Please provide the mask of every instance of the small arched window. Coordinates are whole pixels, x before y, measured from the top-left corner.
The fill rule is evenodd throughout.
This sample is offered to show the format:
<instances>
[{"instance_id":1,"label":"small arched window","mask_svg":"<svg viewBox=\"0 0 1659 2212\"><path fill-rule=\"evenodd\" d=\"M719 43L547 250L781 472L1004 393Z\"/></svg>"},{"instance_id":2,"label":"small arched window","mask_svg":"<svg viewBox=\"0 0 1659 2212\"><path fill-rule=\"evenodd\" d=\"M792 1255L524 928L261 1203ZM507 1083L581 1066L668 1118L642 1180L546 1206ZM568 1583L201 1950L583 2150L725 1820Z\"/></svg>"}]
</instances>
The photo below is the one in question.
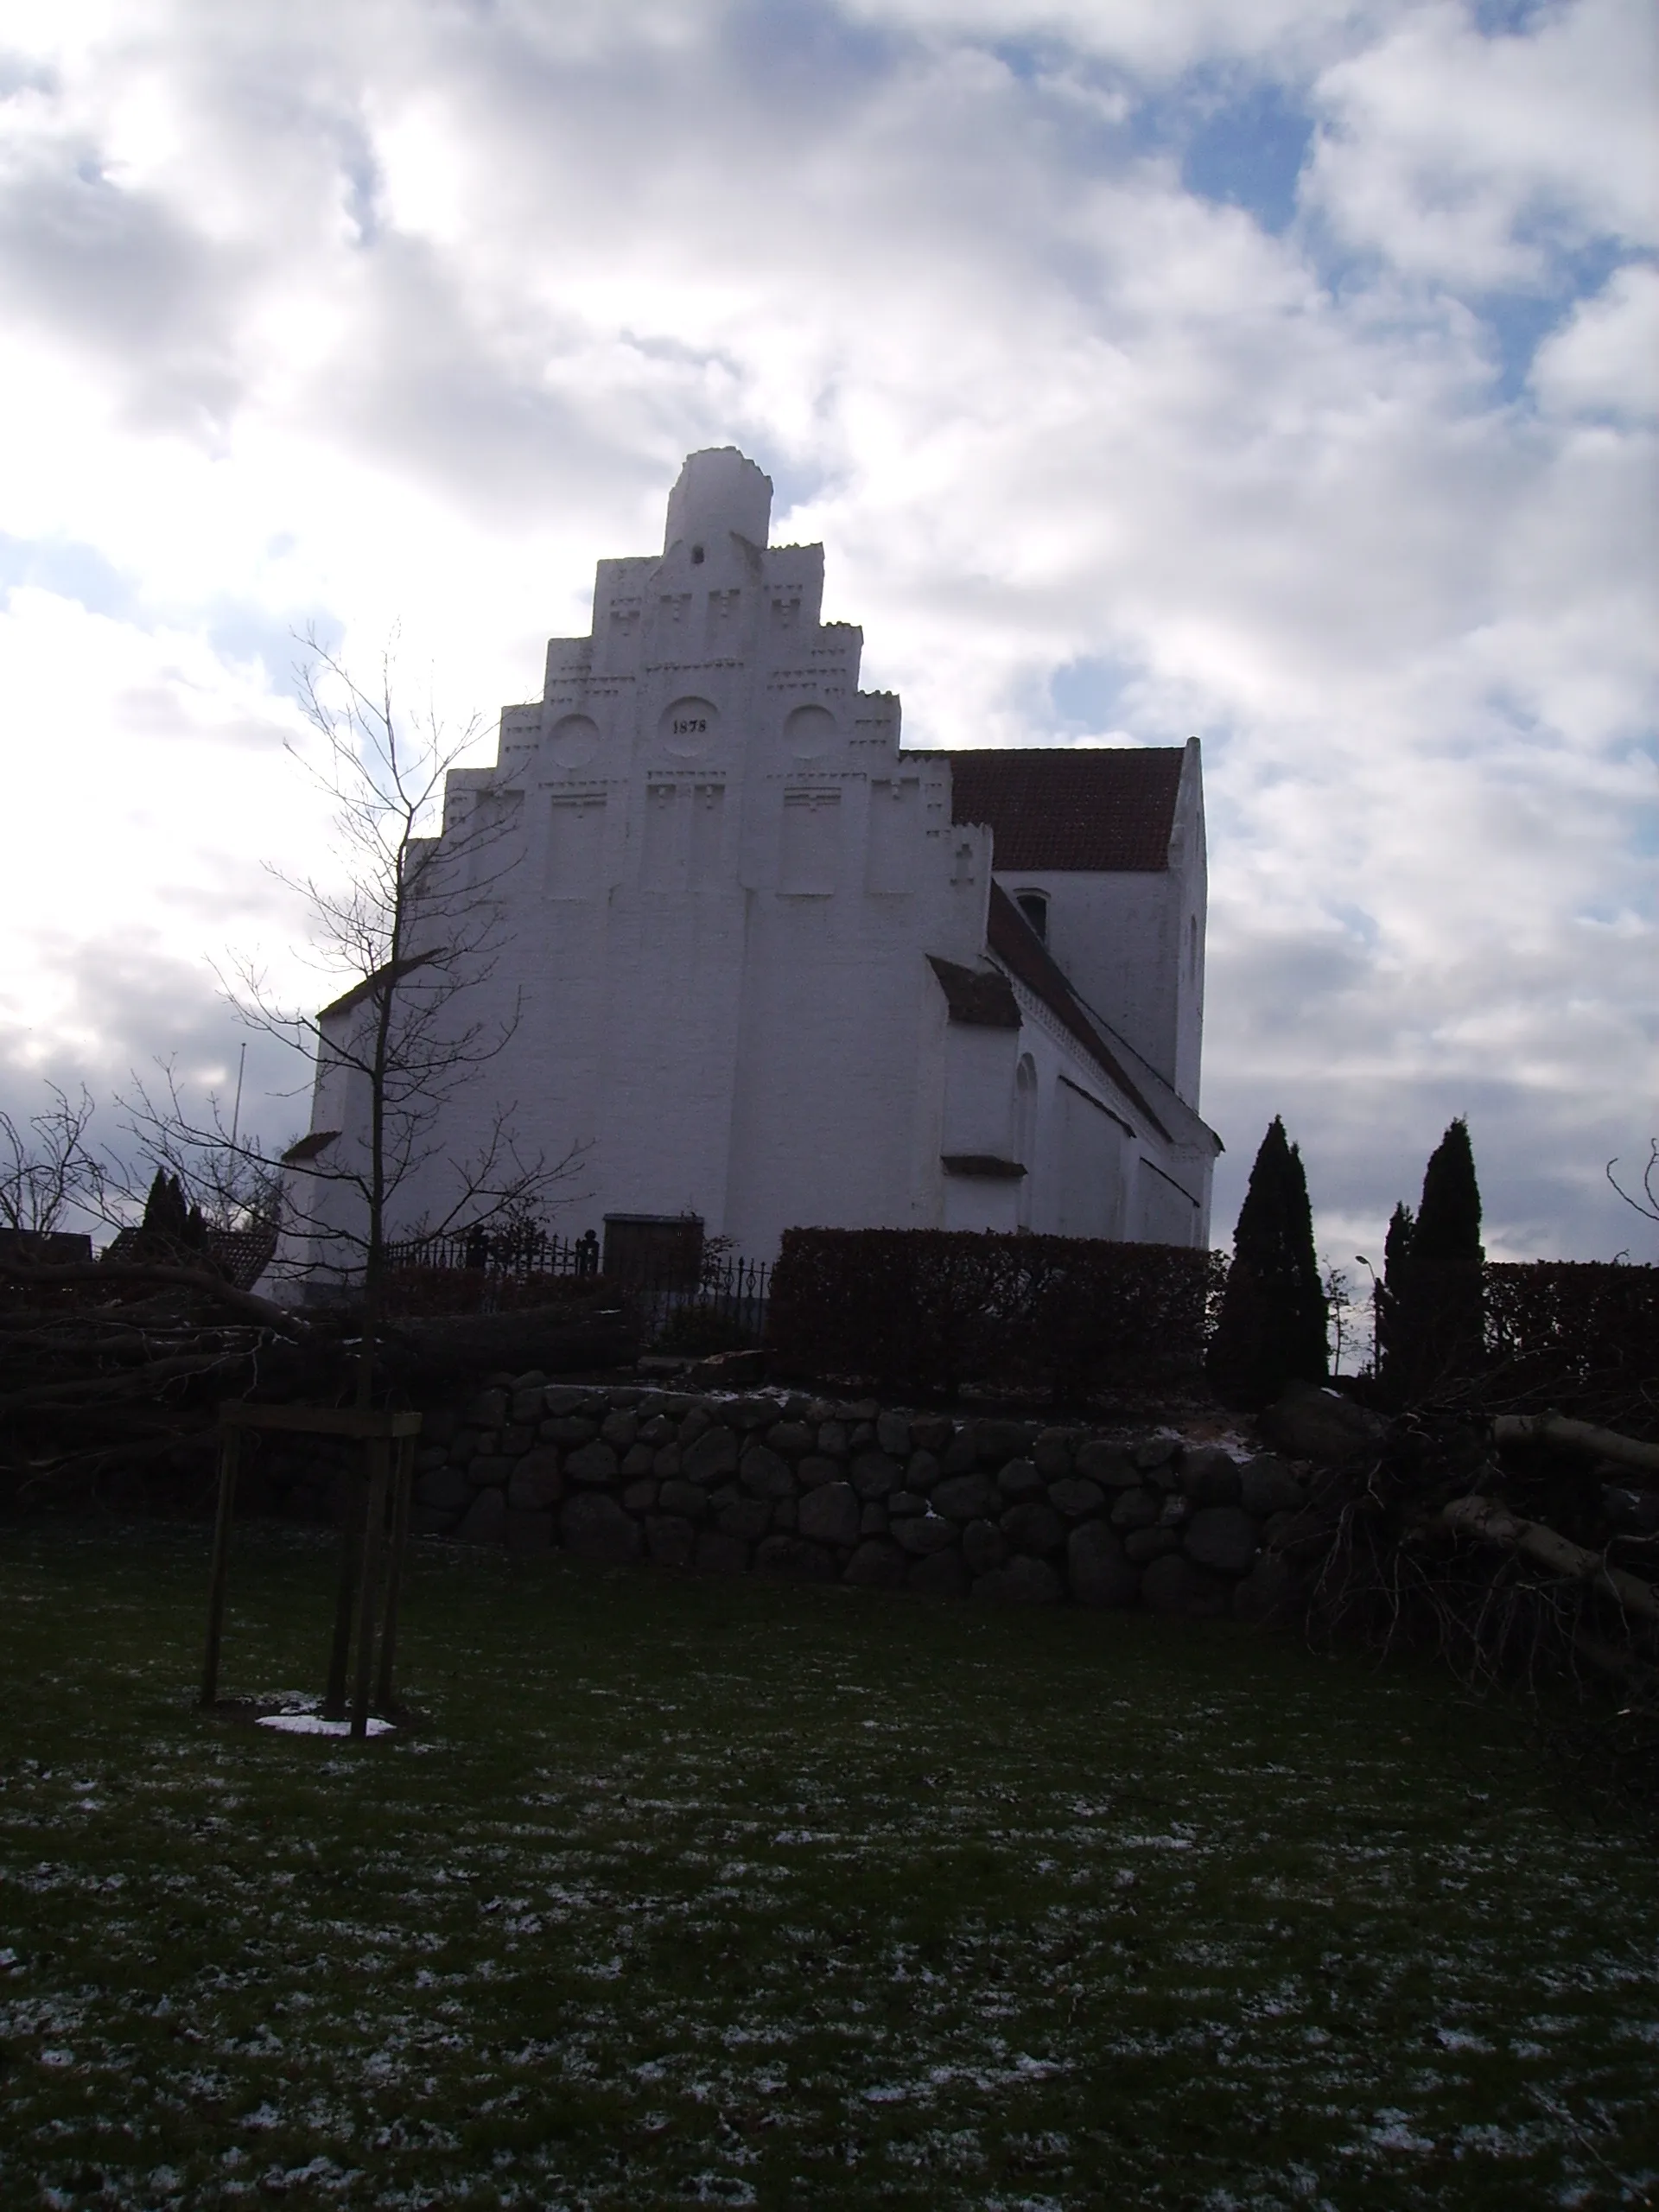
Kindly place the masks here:
<instances>
[{"instance_id":1,"label":"small arched window","mask_svg":"<svg viewBox=\"0 0 1659 2212\"><path fill-rule=\"evenodd\" d=\"M1015 902L1020 912L1039 940L1046 943L1048 933L1048 895L1039 891L1023 891L1015 893Z\"/></svg>"}]
</instances>

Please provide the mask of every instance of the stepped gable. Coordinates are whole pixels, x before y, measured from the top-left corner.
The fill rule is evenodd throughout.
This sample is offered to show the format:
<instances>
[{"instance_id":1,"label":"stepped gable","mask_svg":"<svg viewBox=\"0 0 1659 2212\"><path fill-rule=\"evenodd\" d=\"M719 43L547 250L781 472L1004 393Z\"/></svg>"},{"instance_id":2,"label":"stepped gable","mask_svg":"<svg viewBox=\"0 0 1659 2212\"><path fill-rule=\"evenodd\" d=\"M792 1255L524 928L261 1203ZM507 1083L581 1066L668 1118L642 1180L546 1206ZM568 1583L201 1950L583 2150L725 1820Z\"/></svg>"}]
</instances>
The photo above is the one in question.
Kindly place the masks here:
<instances>
[{"instance_id":1,"label":"stepped gable","mask_svg":"<svg viewBox=\"0 0 1659 2212\"><path fill-rule=\"evenodd\" d=\"M994 868L1004 871L1158 872L1166 869L1184 755L1184 748L1052 747L950 751L955 824L988 824L994 831Z\"/></svg>"}]
</instances>

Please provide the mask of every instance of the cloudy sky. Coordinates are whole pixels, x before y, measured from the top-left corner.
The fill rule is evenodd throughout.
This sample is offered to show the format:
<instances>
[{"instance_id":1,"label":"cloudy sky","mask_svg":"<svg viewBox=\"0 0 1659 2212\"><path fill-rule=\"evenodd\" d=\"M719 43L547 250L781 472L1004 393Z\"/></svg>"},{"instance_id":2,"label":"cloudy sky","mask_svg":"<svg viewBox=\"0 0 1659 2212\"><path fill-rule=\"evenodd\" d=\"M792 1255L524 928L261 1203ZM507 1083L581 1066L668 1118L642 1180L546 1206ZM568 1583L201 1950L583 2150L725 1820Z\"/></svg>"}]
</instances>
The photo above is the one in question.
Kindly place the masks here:
<instances>
[{"instance_id":1,"label":"cloudy sky","mask_svg":"<svg viewBox=\"0 0 1659 2212\"><path fill-rule=\"evenodd\" d=\"M737 442L775 480L774 537L826 542L829 614L865 626L867 684L900 689L912 744L1205 741L1212 887L1205 1109L1225 1138L1218 1239L1272 1113L1301 1141L1328 1252L1370 1249L1452 1114L1469 1116L1497 1254L1659 1257L1659 1238L1606 1192L1603 1161L1644 1157L1655 1107L1655 423L1659 312L1655 19L1645 0L0 0L0 685L9 803L0 880L0 1099L27 1107L46 1076L108 1094L159 1054L199 1077L234 1068L237 1037L210 963L240 950L296 987L296 912L260 863L313 861L323 823L292 759L294 632L308 625L362 661L401 623L405 668L456 716L537 692L542 639L585 629L594 558L655 549L666 491L687 449ZM256 1051L249 1102L274 1136L302 1124L289 1071Z\"/></svg>"}]
</instances>

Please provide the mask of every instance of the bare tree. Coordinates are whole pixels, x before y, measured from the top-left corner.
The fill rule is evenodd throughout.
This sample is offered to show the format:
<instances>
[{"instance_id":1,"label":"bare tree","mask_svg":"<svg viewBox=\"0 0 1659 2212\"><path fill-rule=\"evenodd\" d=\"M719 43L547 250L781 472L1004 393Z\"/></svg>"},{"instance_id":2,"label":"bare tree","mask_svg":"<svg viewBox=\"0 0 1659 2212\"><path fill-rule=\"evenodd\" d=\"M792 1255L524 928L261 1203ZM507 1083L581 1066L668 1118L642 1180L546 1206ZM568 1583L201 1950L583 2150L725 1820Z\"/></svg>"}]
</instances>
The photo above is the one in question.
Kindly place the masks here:
<instances>
[{"instance_id":1,"label":"bare tree","mask_svg":"<svg viewBox=\"0 0 1659 2212\"><path fill-rule=\"evenodd\" d=\"M1659 1177L1659 1137L1649 1140L1649 1154L1643 1173L1640 1195L1624 1187L1613 1173L1618 1163L1617 1157L1606 1163L1605 1173L1611 1185L1625 1203L1650 1221L1659 1222L1659 1187L1656 1187L1656 1179Z\"/></svg>"},{"instance_id":2,"label":"bare tree","mask_svg":"<svg viewBox=\"0 0 1659 2212\"><path fill-rule=\"evenodd\" d=\"M308 762L335 810L337 876L277 876L308 903L320 967L343 988L319 1014L293 1011L276 1000L258 970L238 966L231 995L250 1025L302 1052L317 1072L312 1132L286 1154L284 1248L289 1271L349 1286L361 1306L360 1398L366 1402L384 1303L391 1228L425 1236L490 1227L539 1212L575 1170L575 1149L553 1160L519 1142L513 1104L496 1100L474 1118L474 1141L458 1152L452 1140L457 1103L507 1047L518 1024L517 1000L494 1019L474 1013L503 949L495 892L517 860L517 825L483 793L450 787L450 775L477 738L477 719L451 732L433 711L404 715L397 696L394 653L389 647L372 690L311 635L300 677L302 709L322 742L321 762ZM149 1130L172 1157L207 1147L237 1173L269 1165L224 1129L222 1115L191 1121L172 1090Z\"/></svg>"},{"instance_id":3,"label":"bare tree","mask_svg":"<svg viewBox=\"0 0 1659 2212\"><path fill-rule=\"evenodd\" d=\"M108 1166L89 1141L88 1130L94 1114L93 1102L83 1085L75 1101L56 1084L49 1084L50 1103L21 1122L10 1113L0 1109L0 1226L25 1237L43 1238L60 1228L67 1216L80 1213L102 1217L107 1197Z\"/></svg>"}]
</instances>

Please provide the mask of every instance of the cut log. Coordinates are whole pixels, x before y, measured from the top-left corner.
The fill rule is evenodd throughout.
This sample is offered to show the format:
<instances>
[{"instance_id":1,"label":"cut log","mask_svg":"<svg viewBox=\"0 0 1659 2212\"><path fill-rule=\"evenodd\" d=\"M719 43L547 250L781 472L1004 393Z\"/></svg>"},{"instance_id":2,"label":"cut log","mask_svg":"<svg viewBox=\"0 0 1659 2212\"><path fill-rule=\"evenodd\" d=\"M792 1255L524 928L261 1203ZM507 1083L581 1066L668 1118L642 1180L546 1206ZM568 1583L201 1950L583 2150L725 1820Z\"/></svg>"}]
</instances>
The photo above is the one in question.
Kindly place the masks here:
<instances>
[{"instance_id":1,"label":"cut log","mask_svg":"<svg viewBox=\"0 0 1659 2212\"><path fill-rule=\"evenodd\" d=\"M1538 1441L1593 1455L1633 1469L1659 1475L1659 1446L1557 1414L1550 1413L1536 1415L1498 1415L1492 1421L1493 1440L1499 1446Z\"/></svg>"},{"instance_id":2,"label":"cut log","mask_svg":"<svg viewBox=\"0 0 1659 2212\"><path fill-rule=\"evenodd\" d=\"M1642 1579L1608 1564L1603 1554L1581 1547L1543 1525L1516 1516L1498 1501L1476 1495L1456 1499L1441 1510L1440 1520L1454 1531L1518 1551L1563 1578L1589 1583L1611 1596L1628 1617L1659 1624L1659 1593Z\"/></svg>"}]
</instances>

